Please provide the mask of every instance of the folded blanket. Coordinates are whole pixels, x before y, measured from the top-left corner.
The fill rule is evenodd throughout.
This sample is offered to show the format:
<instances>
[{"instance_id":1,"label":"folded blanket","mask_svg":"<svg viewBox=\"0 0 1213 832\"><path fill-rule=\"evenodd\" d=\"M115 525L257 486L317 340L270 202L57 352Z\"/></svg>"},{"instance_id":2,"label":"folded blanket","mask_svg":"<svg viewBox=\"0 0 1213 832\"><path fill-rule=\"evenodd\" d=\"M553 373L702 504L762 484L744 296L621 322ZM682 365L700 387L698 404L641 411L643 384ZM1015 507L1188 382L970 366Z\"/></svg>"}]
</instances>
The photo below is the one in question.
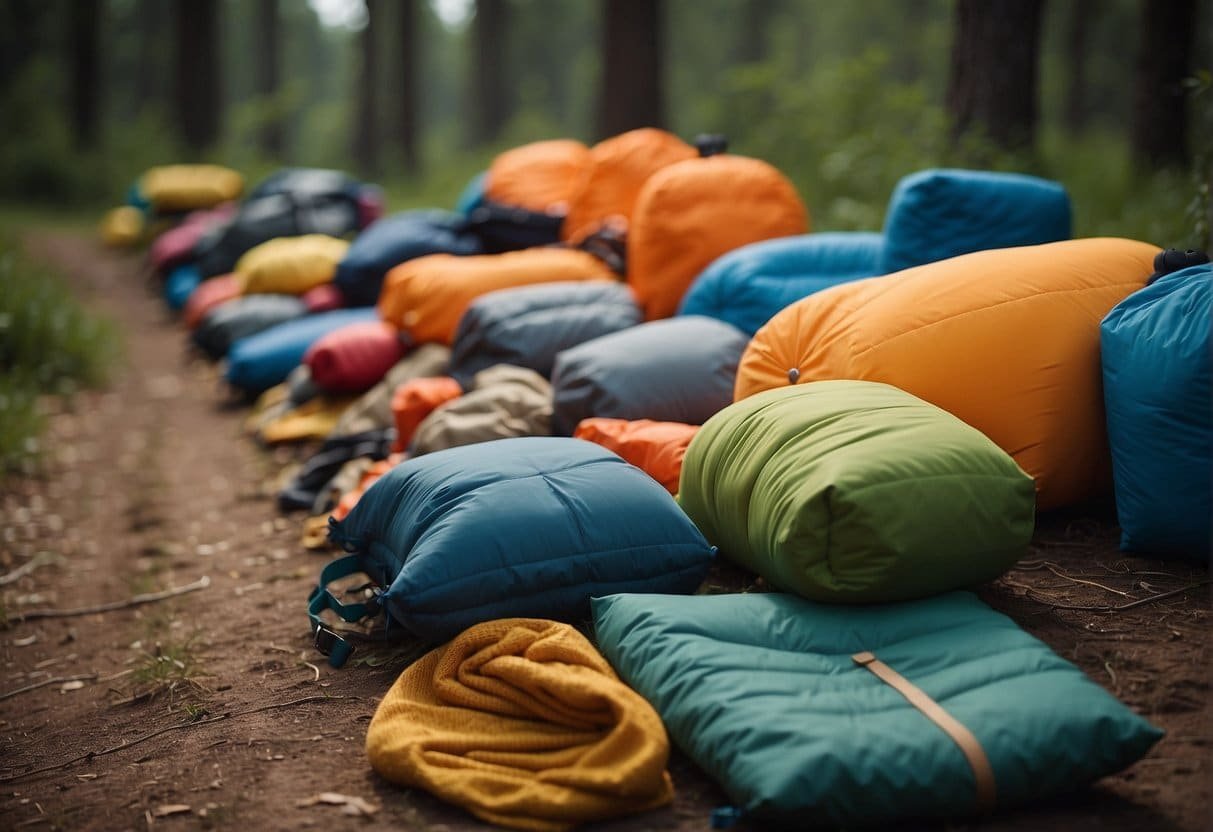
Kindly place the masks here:
<instances>
[{"instance_id":1,"label":"folded blanket","mask_svg":"<svg viewBox=\"0 0 1213 832\"><path fill-rule=\"evenodd\" d=\"M476 625L406 669L384 698L369 726L366 745L372 767L384 777L403 786L424 788L444 800L461 805L484 821L525 830L566 830L579 823L627 814L663 805L673 799L673 786L666 770L669 742L659 717L647 702L619 681L609 665L581 634L568 625L537 619L503 619Z\"/></svg>"}]
</instances>

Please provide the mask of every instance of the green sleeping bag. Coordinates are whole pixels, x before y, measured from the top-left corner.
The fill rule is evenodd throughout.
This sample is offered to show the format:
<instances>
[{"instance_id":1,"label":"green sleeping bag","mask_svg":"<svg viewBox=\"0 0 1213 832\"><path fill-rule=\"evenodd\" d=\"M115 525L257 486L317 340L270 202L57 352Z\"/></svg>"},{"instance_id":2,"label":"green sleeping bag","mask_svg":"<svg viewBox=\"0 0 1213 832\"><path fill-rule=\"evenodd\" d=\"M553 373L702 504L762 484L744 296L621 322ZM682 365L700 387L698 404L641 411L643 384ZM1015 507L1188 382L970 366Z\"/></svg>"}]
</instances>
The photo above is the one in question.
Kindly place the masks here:
<instances>
[{"instance_id":1,"label":"green sleeping bag","mask_svg":"<svg viewBox=\"0 0 1213 832\"><path fill-rule=\"evenodd\" d=\"M755 829L874 826L879 829L905 819L961 817L1064 793L1120 770L1142 757L1163 734L1039 641L965 591L898 604L853 607L817 604L788 595L758 593L714 596L614 595L592 601L598 645L622 679L655 706L675 743L720 784ZM932 702L972 737L970 753L926 713ZM928 698L924 711L876 672L888 668ZM867 653L884 667L861 664Z\"/></svg>"},{"instance_id":2,"label":"green sleeping bag","mask_svg":"<svg viewBox=\"0 0 1213 832\"><path fill-rule=\"evenodd\" d=\"M814 600L836 602L875 602L908 599L972 585L998 577L1018 559L1030 541L1034 524L1033 480L984 435L939 408L886 384L857 381L825 381L770 390L735 403L707 421L688 447L681 475L679 503L721 554L759 574L776 587Z\"/></svg>"}]
</instances>

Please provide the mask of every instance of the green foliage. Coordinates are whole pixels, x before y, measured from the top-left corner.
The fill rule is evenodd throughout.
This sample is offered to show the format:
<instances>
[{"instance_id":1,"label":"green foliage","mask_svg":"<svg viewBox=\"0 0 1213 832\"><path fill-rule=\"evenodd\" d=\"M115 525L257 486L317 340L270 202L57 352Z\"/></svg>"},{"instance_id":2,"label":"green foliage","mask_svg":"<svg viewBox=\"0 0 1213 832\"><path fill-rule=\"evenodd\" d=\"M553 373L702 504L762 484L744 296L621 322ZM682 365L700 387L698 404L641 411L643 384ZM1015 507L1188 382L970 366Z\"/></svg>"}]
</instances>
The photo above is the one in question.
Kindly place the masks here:
<instances>
[{"instance_id":1,"label":"green foliage","mask_svg":"<svg viewBox=\"0 0 1213 832\"><path fill-rule=\"evenodd\" d=\"M117 330L113 324L86 311L74 298L59 276L21 256L13 240L0 236L0 474L19 466L38 452L37 437L42 426L37 401L40 394L70 395L82 386L104 385L121 349Z\"/></svg>"}]
</instances>

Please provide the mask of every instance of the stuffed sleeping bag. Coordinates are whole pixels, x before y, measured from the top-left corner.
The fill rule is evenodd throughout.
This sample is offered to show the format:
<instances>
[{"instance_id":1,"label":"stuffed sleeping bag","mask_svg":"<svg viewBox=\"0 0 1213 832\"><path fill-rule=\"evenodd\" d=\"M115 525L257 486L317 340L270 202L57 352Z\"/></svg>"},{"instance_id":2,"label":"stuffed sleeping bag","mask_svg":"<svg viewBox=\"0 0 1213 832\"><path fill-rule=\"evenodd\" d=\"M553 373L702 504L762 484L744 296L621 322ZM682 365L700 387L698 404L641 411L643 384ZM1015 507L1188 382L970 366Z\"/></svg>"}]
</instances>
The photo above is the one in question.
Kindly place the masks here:
<instances>
[{"instance_id":1,"label":"stuffed sleeping bag","mask_svg":"<svg viewBox=\"0 0 1213 832\"><path fill-rule=\"evenodd\" d=\"M889 828L901 821L971 817L1072 791L1125 768L1146 754L1163 734L1042 643L968 593L956 592L923 600L862 608L818 605L789 595L756 593L707 596L614 595L593 601L597 644L621 678L655 707L675 743L728 792L737 813L751 820L750 828Z\"/></svg>"},{"instance_id":2,"label":"stuffed sleeping bag","mask_svg":"<svg viewBox=\"0 0 1213 832\"><path fill-rule=\"evenodd\" d=\"M688 445L681 472L679 503L721 554L763 576L772 586L820 601L856 603L913 598L989 581L1006 571L1027 550L1034 528L1034 485L1010 457L979 432L937 407L886 384L839 380L769 390L732 405L706 422Z\"/></svg>"},{"instance_id":3,"label":"stuffed sleeping bag","mask_svg":"<svg viewBox=\"0 0 1213 832\"><path fill-rule=\"evenodd\" d=\"M319 234L310 234L301 236L277 238L258 245L241 256L233 270L240 281L243 294L272 293L302 295L312 288L331 282L339 262L351 245L345 240Z\"/></svg>"},{"instance_id":4,"label":"stuffed sleeping bag","mask_svg":"<svg viewBox=\"0 0 1213 832\"><path fill-rule=\"evenodd\" d=\"M1151 554L1176 556L1195 561L1207 561L1213 541L1213 413L1211 406L1211 321L1213 317L1213 267L1205 263L1165 275L1118 304L1101 323L1101 350L1105 399L1122 549Z\"/></svg>"},{"instance_id":5,"label":"stuffed sleeping bag","mask_svg":"<svg viewBox=\"0 0 1213 832\"><path fill-rule=\"evenodd\" d=\"M230 385L249 393L259 393L285 380L290 372L301 363L308 349L323 336L354 323L376 322L375 309L363 307L305 316L242 339L233 344L229 353L224 378Z\"/></svg>"},{"instance_id":6,"label":"stuffed sleeping bag","mask_svg":"<svg viewBox=\"0 0 1213 832\"><path fill-rule=\"evenodd\" d=\"M357 236L337 266L334 282L344 295L349 305L374 305L378 300L385 276L391 268L418 257L441 253L463 256L481 253L482 247L477 236L468 229L466 219L456 214L440 211L408 211L378 220Z\"/></svg>"},{"instance_id":7,"label":"stuffed sleeping bag","mask_svg":"<svg viewBox=\"0 0 1213 832\"><path fill-rule=\"evenodd\" d=\"M502 290L483 295L472 302L460 320L452 345L451 374L466 386L477 372L497 364L507 364L527 368L550 378L557 353L592 339L636 325L641 321L641 313L629 288L616 282L592 281L581 283L553 283Z\"/></svg>"},{"instance_id":8,"label":"stuffed sleeping bag","mask_svg":"<svg viewBox=\"0 0 1213 832\"><path fill-rule=\"evenodd\" d=\"M547 436L551 434L552 395L550 385L546 379L531 370L507 365L498 365L475 374L468 392L440 404L422 419L415 429L407 448L415 456L455 447L511 437L530 436Z\"/></svg>"},{"instance_id":9,"label":"stuffed sleeping bag","mask_svg":"<svg viewBox=\"0 0 1213 832\"><path fill-rule=\"evenodd\" d=\"M192 334L192 340L211 360L217 360L227 355L235 342L284 323L306 315L306 305L295 295L255 295L234 298L212 308L202 319Z\"/></svg>"},{"instance_id":10,"label":"stuffed sleeping bag","mask_svg":"<svg viewBox=\"0 0 1213 832\"><path fill-rule=\"evenodd\" d=\"M1087 239L973 253L885 276L841 285L810 296L783 310L754 336L737 371L736 400L769 388L825 379L859 379L889 383L942 408L986 434L1036 480L1038 508L1058 508L1107 491L1111 483L1099 359L1099 323L1112 307L1146 283L1157 247L1130 239Z\"/></svg>"},{"instance_id":11,"label":"stuffed sleeping bag","mask_svg":"<svg viewBox=\"0 0 1213 832\"><path fill-rule=\"evenodd\" d=\"M433 641L447 640L474 624L494 619L538 615L574 623L588 619L590 597L622 591L693 593L705 576L714 554L701 534L657 482L613 454L590 443L568 438L527 437L501 440L442 451L402 462L372 486L345 519L332 525L330 539L351 554L327 566L309 605L314 628L322 625L319 615L325 608L350 621L374 611L343 604L324 587L339 576L364 572L383 590L376 603L386 614L387 632ZM337 651L329 659L340 663L344 649L333 639Z\"/></svg>"},{"instance_id":12,"label":"stuffed sleeping bag","mask_svg":"<svg viewBox=\"0 0 1213 832\"><path fill-rule=\"evenodd\" d=\"M650 322L591 340L557 355L553 372L554 405L553 434L570 436L582 419L595 416L628 419L650 419L699 425L729 404L738 362L746 346L746 336L728 324L705 317L686 316L673 319Z\"/></svg>"},{"instance_id":13,"label":"stuffed sleeping bag","mask_svg":"<svg viewBox=\"0 0 1213 832\"><path fill-rule=\"evenodd\" d=\"M673 495L677 495L685 453L692 439L701 428L697 426L674 422L662 422L645 419L631 421L620 419L596 417L582 420L577 426L574 437L598 444L618 454L627 461L645 471Z\"/></svg>"},{"instance_id":14,"label":"stuffed sleeping bag","mask_svg":"<svg viewBox=\"0 0 1213 832\"><path fill-rule=\"evenodd\" d=\"M309 347L303 358L303 364L309 367L313 381L325 392L362 393L378 383L385 375L404 355L406 347L393 327L379 320L357 322L327 333Z\"/></svg>"}]
</instances>

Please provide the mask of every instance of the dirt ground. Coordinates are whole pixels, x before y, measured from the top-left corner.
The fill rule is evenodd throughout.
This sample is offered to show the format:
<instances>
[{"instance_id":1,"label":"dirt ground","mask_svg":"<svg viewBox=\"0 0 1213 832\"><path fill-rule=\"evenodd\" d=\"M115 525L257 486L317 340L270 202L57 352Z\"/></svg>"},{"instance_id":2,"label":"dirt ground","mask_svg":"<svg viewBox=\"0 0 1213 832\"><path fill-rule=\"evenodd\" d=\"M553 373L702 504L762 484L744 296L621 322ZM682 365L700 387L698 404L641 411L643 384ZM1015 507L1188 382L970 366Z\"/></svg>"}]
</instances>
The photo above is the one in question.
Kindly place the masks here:
<instances>
[{"instance_id":1,"label":"dirt ground","mask_svg":"<svg viewBox=\"0 0 1213 832\"><path fill-rule=\"evenodd\" d=\"M311 647L303 603L324 559L300 547L300 517L279 517L269 485L292 454L260 449L242 433L243 410L226 404L214 369L188 357L183 332L143 283L139 258L109 254L79 235L42 233L27 236L29 250L63 269L89 303L122 323L130 358L109 392L84 394L48 420L46 473L8 481L0 492L0 598L11 625L0 636L0 829L485 829L473 817L421 793L401 790L374 776L363 753L364 732L374 709L400 670L403 660L372 651L344 670L331 670ZM969 823L925 828L1009 830L1202 830L1213 828L1211 801L1210 594L1207 585L1114 612L1074 609L1128 604L1206 581L1206 571L1177 563L1128 557L1118 551L1110 508L1041 517L1032 549L1016 569L980 594L1168 733L1145 760L1081 793ZM670 765L678 789L676 802L666 809L601 825L597 829L707 829L711 809L728 803L723 793L679 754ZM30 611L86 607L199 582L209 585L163 601L88 615L16 621ZM377 810L369 816L353 805L305 804L322 791L360 798Z\"/></svg>"}]
</instances>

